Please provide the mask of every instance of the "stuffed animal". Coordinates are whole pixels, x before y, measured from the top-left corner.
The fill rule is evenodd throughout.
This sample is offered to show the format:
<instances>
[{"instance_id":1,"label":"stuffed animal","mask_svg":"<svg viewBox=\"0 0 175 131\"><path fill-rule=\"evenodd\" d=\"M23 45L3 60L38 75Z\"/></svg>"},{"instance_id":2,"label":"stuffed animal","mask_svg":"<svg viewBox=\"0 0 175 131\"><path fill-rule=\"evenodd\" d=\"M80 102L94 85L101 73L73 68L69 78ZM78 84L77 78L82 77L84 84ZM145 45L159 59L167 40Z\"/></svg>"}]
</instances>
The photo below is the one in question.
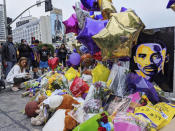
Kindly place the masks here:
<instances>
[{"instance_id":1,"label":"stuffed animal","mask_svg":"<svg viewBox=\"0 0 175 131\"><path fill-rule=\"evenodd\" d=\"M25 107L25 112L28 117L35 117L37 115L35 111L38 109L38 103L35 101L30 101L32 102L28 102Z\"/></svg>"},{"instance_id":2,"label":"stuffed animal","mask_svg":"<svg viewBox=\"0 0 175 131\"><path fill-rule=\"evenodd\" d=\"M76 127L78 123L76 123L78 122L74 119L69 115L68 116L68 112L72 111L69 109L67 109L65 113L65 120L64 120L65 122L65 126L63 131L67 131L71 130Z\"/></svg>"},{"instance_id":3,"label":"stuffed animal","mask_svg":"<svg viewBox=\"0 0 175 131\"><path fill-rule=\"evenodd\" d=\"M31 124L36 126L43 125L46 120L47 120L47 118L49 117L44 115L44 110L41 109L36 111L39 115L35 116L37 117L32 117L31 120Z\"/></svg>"},{"instance_id":4,"label":"stuffed animal","mask_svg":"<svg viewBox=\"0 0 175 131\"><path fill-rule=\"evenodd\" d=\"M62 98L57 96L57 97L54 98L56 99L51 99L47 102L49 102L49 106L52 105L50 106L55 107L50 103L55 103L54 105L59 105L56 109L56 112L54 114L49 120L43 128L43 130L41 131L67 131L72 130L75 126L76 128L77 123L76 120L74 120L69 114L68 116L68 112L69 112L75 107L72 105L80 104L79 102L74 99L71 95L66 94L62 96L63 98L62 100ZM56 102L57 102L59 103L57 104ZM60 103L61 101L61 105Z\"/></svg>"},{"instance_id":5,"label":"stuffed animal","mask_svg":"<svg viewBox=\"0 0 175 131\"><path fill-rule=\"evenodd\" d=\"M31 124L33 125L40 126L38 125L43 125L46 120L47 120L47 118L49 117L44 115L44 111L43 102L47 97L43 95L42 95L38 97L38 107L39 109L35 111L38 115L36 117L32 117L31 120Z\"/></svg>"},{"instance_id":6,"label":"stuffed animal","mask_svg":"<svg viewBox=\"0 0 175 131\"><path fill-rule=\"evenodd\" d=\"M63 110L65 109L60 109L56 111L52 117L51 117L43 128L42 131L67 131L71 130L76 127L78 123L70 116L69 117L68 112L72 111L69 109Z\"/></svg>"},{"instance_id":7,"label":"stuffed animal","mask_svg":"<svg viewBox=\"0 0 175 131\"><path fill-rule=\"evenodd\" d=\"M81 104L79 102L74 99L71 95L66 94L64 95L63 96L63 100L61 104L61 105L56 108L57 110L60 109L71 109L72 110L74 108L72 104L76 104L74 105L79 104Z\"/></svg>"},{"instance_id":8,"label":"stuffed animal","mask_svg":"<svg viewBox=\"0 0 175 131\"><path fill-rule=\"evenodd\" d=\"M42 95L38 97L38 107L40 107L43 103L44 100L48 98L44 95Z\"/></svg>"}]
</instances>

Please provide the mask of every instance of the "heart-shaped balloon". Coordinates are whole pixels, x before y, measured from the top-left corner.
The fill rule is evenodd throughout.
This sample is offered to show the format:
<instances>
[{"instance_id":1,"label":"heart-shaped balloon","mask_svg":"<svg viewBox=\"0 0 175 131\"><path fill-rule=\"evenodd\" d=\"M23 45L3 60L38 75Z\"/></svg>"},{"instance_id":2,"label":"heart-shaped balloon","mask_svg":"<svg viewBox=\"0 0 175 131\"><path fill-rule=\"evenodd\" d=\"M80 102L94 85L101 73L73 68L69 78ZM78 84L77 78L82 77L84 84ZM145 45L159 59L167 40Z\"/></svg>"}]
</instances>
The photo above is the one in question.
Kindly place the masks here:
<instances>
[{"instance_id":1,"label":"heart-shaped balloon","mask_svg":"<svg viewBox=\"0 0 175 131\"><path fill-rule=\"evenodd\" d=\"M58 57L54 57L56 58L52 58L48 60L48 64L51 69L54 70L57 66L59 62L59 61Z\"/></svg>"}]
</instances>

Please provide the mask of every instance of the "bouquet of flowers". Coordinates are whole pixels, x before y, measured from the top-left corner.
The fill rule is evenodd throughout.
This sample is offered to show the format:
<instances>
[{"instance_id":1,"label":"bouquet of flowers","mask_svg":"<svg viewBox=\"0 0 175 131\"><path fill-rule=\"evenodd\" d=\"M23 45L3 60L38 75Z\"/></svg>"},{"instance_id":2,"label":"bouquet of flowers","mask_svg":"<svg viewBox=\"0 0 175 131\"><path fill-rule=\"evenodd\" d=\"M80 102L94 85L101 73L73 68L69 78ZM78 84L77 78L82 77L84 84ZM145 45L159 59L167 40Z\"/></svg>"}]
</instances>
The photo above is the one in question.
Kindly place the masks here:
<instances>
[{"instance_id":1,"label":"bouquet of flowers","mask_svg":"<svg viewBox=\"0 0 175 131\"><path fill-rule=\"evenodd\" d=\"M66 89L67 91L68 88L65 82L67 81L64 80L64 76L61 74L55 73L49 77L48 80L48 85L49 83L46 93L49 97L53 91L61 89L61 90L65 90Z\"/></svg>"},{"instance_id":2,"label":"bouquet of flowers","mask_svg":"<svg viewBox=\"0 0 175 131\"><path fill-rule=\"evenodd\" d=\"M98 113L103 111L102 106L103 103L101 102L105 101L106 95L107 97L110 91L109 88L107 88L105 83L103 82L97 82L93 84L90 88L87 96L85 100L84 109L86 113Z\"/></svg>"}]
</instances>

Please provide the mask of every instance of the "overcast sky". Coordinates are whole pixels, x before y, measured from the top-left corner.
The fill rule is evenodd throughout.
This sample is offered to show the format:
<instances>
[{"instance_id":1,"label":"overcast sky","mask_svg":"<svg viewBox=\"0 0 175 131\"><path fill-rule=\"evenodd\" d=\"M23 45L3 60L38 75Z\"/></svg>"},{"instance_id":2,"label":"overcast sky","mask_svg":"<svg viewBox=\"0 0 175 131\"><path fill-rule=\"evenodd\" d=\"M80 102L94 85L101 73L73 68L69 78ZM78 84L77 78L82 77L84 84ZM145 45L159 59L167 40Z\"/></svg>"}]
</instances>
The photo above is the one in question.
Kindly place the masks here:
<instances>
[{"instance_id":1,"label":"overcast sky","mask_svg":"<svg viewBox=\"0 0 175 131\"><path fill-rule=\"evenodd\" d=\"M120 8L123 6L127 8L130 8L135 10L138 15L142 20L146 26L146 28L154 28L171 26L175 26L175 12L174 12L170 9L166 9L166 6L168 2L168 0L113 0L114 6L116 7L117 11L120 11ZM36 2L38 0L6 0L7 8L7 15L13 18L14 18L24 10L28 7ZM53 6L57 8L59 8L63 10L63 19L66 20L74 11L72 7L74 4L76 0L52 0ZM45 13L44 10L44 5L43 3L41 7L35 7L30 10L30 14L33 16L38 17L42 15L47 15L50 13ZM29 15L29 11L22 15L25 16ZM4 0L0 0L0 4L2 4Z\"/></svg>"}]
</instances>

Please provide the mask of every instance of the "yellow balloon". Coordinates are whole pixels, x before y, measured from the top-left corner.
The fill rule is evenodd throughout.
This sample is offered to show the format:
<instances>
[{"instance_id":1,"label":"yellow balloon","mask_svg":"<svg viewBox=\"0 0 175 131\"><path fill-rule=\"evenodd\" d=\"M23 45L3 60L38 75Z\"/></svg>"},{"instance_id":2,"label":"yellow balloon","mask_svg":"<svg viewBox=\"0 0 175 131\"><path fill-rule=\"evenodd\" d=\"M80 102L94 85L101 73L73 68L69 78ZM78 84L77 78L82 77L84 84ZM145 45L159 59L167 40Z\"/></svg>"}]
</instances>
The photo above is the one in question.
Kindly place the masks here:
<instances>
[{"instance_id":1,"label":"yellow balloon","mask_svg":"<svg viewBox=\"0 0 175 131\"><path fill-rule=\"evenodd\" d=\"M73 68L72 67L70 68L69 69L65 74L66 79L69 81L73 79L77 76L79 77L80 75L80 73Z\"/></svg>"},{"instance_id":2,"label":"yellow balloon","mask_svg":"<svg viewBox=\"0 0 175 131\"><path fill-rule=\"evenodd\" d=\"M102 0L98 0L98 4L101 10L101 6ZM108 0L108 1L112 3L112 0Z\"/></svg>"},{"instance_id":3,"label":"yellow balloon","mask_svg":"<svg viewBox=\"0 0 175 131\"><path fill-rule=\"evenodd\" d=\"M98 64L92 71L93 81L93 83L100 81L107 82L110 72L110 70L103 65L99 63Z\"/></svg>"},{"instance_id":4,"label":"yellow balloon","mask_svg":"<svg viewBox=\"0 0 175 131\"><path fill-rule=\"evenodd\" d=\"M97 34L92 37L93 39L101 50L102 51L102 55L104 60L117 57L117 58L120 57L131 56L132 44L137 42L137 39L141 31L144 27L144 25L143 23L137 15L131 10L127 10L129 11L118 13L113 13L111 14L111 18L108 23L106 27Z\"/></svg>"}]
</instances>

